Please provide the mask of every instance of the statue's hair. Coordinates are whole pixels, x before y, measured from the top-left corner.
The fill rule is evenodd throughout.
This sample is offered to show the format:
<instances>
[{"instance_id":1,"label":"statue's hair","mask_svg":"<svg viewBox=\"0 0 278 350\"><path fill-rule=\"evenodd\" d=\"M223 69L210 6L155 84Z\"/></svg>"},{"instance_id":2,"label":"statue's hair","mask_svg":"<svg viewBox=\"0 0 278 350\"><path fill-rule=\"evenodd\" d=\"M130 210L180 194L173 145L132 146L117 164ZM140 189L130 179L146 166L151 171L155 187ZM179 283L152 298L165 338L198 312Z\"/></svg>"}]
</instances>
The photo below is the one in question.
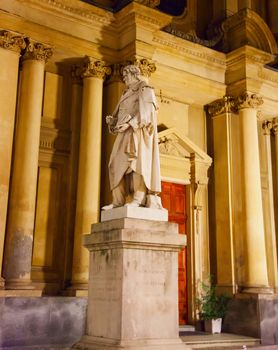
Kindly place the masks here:
<instances>
[{"instance_id":1,"label":"statue's hair","mask_svg":"<svg viewBox=\"0 0 278 350\"><path fill-rule=\"evenodd\" d=\"M139 68L135 65L128 65L123 68L123 73L124 71L129 72L137 78L139 78L139 77L141 74L141 72Z\"/></svg>"}]
</instances>

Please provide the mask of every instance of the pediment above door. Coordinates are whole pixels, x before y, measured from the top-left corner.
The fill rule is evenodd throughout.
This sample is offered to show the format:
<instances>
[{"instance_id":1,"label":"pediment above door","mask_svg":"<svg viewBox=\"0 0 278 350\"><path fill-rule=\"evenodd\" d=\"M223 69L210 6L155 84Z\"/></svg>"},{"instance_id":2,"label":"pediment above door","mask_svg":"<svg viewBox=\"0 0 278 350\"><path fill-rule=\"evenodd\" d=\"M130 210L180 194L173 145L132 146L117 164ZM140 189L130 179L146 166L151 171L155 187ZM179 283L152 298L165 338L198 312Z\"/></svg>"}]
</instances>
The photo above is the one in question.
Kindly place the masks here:
<instances>
[{"instance_id":1,"label":"pediment above door","mask_svg":"<svg viewBox=\"0 0 278 350\"><path fill-rule=\"evenodd\" d=\"M212 162L212 158L186 136L179 132L179 130L175 128L169 128L158 133L161 168L162 179L184 183L191 183L193 175L196 182L197 178L202 182L207 182L207 171Z\"/></svg>"}]
</instances>

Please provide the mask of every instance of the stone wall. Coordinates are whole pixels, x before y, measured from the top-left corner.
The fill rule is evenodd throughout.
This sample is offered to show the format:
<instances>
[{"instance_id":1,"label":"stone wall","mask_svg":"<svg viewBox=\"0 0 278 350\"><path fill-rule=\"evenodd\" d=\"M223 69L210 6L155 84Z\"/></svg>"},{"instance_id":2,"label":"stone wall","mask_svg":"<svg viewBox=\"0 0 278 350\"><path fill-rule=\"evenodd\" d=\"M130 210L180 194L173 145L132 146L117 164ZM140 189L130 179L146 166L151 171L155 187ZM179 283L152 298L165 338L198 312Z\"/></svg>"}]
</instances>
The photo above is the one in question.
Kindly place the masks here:
<instances>
[{"instance_id":1,"label":"stone wall","mask_svg":"<svg viewBox=\"0 0 278 350\"><path fill-rule=\"evenodd\" d=\"M44 297L40 298L34 297L7 297L5 298L0 298L0 349L21 349L27 346L36 348L38 345L41 350L45 346L53 348L61 348L69 346L78 341L85 332L86 313L87 305L87 298L67 297Z\"/></svg>"}]
</instances>

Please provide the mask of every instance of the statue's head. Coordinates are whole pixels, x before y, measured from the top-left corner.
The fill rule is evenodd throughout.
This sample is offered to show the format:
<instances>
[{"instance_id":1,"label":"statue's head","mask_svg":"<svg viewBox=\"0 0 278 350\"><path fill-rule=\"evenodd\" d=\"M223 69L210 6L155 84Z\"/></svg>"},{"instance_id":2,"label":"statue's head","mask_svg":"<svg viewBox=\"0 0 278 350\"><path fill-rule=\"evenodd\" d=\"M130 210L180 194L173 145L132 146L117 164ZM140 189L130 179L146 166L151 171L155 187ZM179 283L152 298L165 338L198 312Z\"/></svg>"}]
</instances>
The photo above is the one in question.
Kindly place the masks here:
<instances>
[{"instance_id":1,"label":"statue's head","mask_svg":"<svg viewBox=\"0 0 278 350\"><path fill-rule=\"evenodd\" d=\"M128 85L128 86L140 80L140 76L141 74L140 70L137 66L133 65L129 65L123 68L123 79L126 85Z\"/></svg>"}]
</instances>

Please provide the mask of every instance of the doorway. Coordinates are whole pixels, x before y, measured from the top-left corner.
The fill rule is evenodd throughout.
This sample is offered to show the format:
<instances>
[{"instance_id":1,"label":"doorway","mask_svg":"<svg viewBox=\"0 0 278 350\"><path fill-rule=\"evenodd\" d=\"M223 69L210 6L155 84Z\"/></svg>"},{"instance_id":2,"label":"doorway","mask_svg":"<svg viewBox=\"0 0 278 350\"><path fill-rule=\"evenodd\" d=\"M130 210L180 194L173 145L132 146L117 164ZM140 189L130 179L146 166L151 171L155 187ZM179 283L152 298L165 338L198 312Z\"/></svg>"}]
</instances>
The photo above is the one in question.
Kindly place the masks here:
<instances>
[{"instance_id":1,"label":"doorway","mask_svg":"<svg viewBox=\"0 0 278 350\"><path fill-rule=\"evenodd\" d=\"M169 218L169 222L174 222L178 224L180 234L187 234L186 230L187 226L186 198L186 186L182 184L171 183L162 181L162 189L161 196L163 207L168 210ZM187 271L186 257L187 259L187 252L186 247L180 251L179 255L178 264L178 292L179 314L179 325L186 325L188 321L188 309L187 286L187 280L186 278L187 274L186 269Z\"/></svg>"}]
</instances>

